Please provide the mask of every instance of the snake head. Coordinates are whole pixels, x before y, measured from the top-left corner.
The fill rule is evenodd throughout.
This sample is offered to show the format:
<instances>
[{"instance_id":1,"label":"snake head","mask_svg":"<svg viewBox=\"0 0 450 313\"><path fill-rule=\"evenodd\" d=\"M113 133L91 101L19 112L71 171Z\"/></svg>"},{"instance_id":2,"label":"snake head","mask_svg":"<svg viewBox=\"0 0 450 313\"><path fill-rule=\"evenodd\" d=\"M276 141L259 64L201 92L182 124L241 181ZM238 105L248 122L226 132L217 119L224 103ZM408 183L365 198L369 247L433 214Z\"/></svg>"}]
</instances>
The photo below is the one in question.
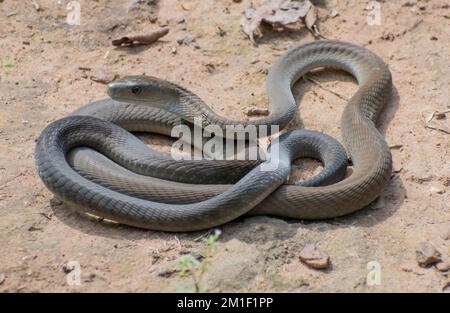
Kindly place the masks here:
<instances>
[{"instance_id":1,"label":"snake head","mask_svg":"<svg viewBox=\"0 0 450 313\"><path fill-rule=\"evenodd\" d=\"M141 75L139 76L127 76L109 83L107 89L107 93L113 100L136 104L147 105L167 109L166 107L174 102L177 96L176 90L176 86L166 81L154 77Z\"/></svg>"}]
</instances>

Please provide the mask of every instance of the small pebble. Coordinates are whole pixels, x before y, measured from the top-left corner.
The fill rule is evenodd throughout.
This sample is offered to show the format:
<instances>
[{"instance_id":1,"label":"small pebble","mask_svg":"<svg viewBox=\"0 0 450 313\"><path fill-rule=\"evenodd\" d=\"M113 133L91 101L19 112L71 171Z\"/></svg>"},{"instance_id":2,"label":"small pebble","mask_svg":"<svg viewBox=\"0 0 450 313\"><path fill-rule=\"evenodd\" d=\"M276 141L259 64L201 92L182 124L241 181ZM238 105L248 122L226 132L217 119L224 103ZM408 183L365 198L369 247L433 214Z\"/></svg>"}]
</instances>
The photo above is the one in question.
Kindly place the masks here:
<instances>
[{"instance_id":1,"label":"small pebble","mask_svg":"<svg viewBox=\"0 0 450 313\"><path fill-rule=\"evenodd\" d=\"M189 35L183 38L178 39L177 42L180 45L188 45L195 41L195 38Z\"/></svg>"},{"instance_id":2,"label":"small pebble","mask_svg":"<svg viewBox=\"0 0 450 313\"><path fill-rule=\"evenodd\" d=\"M96 276L96 274L94 273L90 273L87 278L84 279L84 282L88 283L93 282Z\"/></svg>"},{"instance_id":3,"label":"small pebble","mask_svg":"<svg viewBox=\"0 0 450 313\"><path fill-rule=\"evenodd\" d=\"M440 262L435 265L435 266L438 270L442 272L446 272L450 270L450 261L443 261L445 262Z\"/></svg>"},{"instance_id":4,"label":"small pebble","mask_svg":"<svg viewBox=\"0 0 450 313\"><path fill-rule=\"evenodd\" d=\"M433 187L430 187L429 191L431 195L436 194L440 195L445 193L447 191L443 188L438 187L434 186L431 186Z\"/></svg>"},{"instance_id":5,"label":"small pebble","mask_svg":"<svg viewBox=\"0 0 450 313\"><path fill-rule=\"evenodd\" d=\"M224 37L227 33L224 29L219 26L217 28L217 33L220 37Z\"/></svg>"},{"instance_id":6,"label":"small pebble","mask_svg":"<svg viewBox=\"0 0 450 313\"><path fill-rule=\"evenodd\" d=\"M390 32L383 34L381 37L381 39L390 41L394 41L395 39L395 35L391 32Z\"/></svg>"},{"instance_id":7,"label":"small pebble","mask_svg":"<svg viewBox=\"0 0 450 313\"><path fill-rule=\"evenodd\" d=\"M450 281L449 281L443 286L442 291L448 293L450 292Z\"/></svg>"},{"instance_id":8,"label":"small pebble","mask_svg":"<svg viewBox=\"0 0 450 313\"><path fill-rule=\"evenodd\" d=\"M28 255L21 258L22 263L23 262L25 262L32 259L33 257L34 256Z\"/></svg>"},{"instance_id":9,"label":"small pebble","mask_svg":"<svg viewBox=\"0 0 450 313\"><path fill-rule=\"evenodd\" d=\"M174 265L168 264L162 264L164 265L156 266L152 267L149 271L154 275L159 277L163 277L166 278L170 277L177 272L177 269L172 266Z\"/></svg>"},{"instance_id":10,"label":"small pebble","mask_svg":"<svg viewBox=\"0 0 450 313\"><path fill-rule=\"evenodd\" d=\"M3 284L4 280L5 282L6 276L3 272L0 272L0 285Z\"/></svg>"},{"instance_id":11,"label":"small pebble","mask_svg":"<svg viewBox=\"0 0 450 313\"><path fill-rule=\"evenodd\" d=\"M435 119L438 120L442 120L446 118L446 114L441 112L440 113L436 113L434 116Z\"/></svg>"},{"instance_id":12,"label":"small pebble","mask_svg":"<svg viewBox=\"0 0 450 313\"><path fill-rule=\"evenodd\" d=\"M339 13L336 9L332 9L330 13L330 17L331 17L333 18L338 16L339 14Z\"/></svg>"},{"instance_id":13,"label":"small pebble","mask_svg":"<svg viewBox=\"0 0 450 313\"><path fill-rule=\"evenodd\" d=\"M442 237L444 240L450 240L450 229L449 229L445 232L444 233Z\"/></svg>"},{"instance_id":14,"label":"small pebble","mask_svg":"<svg viewBox=\"0 0 450 313\"><path fill-rule=\"evenodd\" d=\"M417 4L417 0L412 0L414 1L407 1L401 5L407 7L411 7Z\"/></svg>"},{"instance_id":15,"label":"small pebble","mask_svg":"<svg viewBox=\"0 0 450 313\"><path fill-rule=\"evenodd\" d=\"M74 267L72 266L67 265L69 264L64 264L62 268L64 273L68 274L69 273L73 271L74 269Z\"/></svg>"},{"instance_id":16,"label":"small pebble","mask_svg":"<svg viewBox=\"0 0 450 313\"><path fill-rule=\"evenodd\" d=\"M210 74L214 73L216 68L214 64L208 63L209 64L205 64L205 67L209 74L210 72Z\"/></svg>"}]
</instances>

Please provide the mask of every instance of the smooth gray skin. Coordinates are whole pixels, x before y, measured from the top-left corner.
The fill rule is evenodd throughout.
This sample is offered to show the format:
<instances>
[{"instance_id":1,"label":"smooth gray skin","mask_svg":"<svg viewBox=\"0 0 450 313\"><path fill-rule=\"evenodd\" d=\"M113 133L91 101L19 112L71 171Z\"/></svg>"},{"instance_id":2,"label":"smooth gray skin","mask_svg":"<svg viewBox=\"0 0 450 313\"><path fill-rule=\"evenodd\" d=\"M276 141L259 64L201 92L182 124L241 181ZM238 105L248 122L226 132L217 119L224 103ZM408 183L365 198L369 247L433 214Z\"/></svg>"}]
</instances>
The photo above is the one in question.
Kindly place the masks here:
<instances>
[{"instance_id":1,"label":"smooth gray skin","mask_svg":"<svg viewBox=\"0 0 450 313\"><path fill-rule=\"evenodd\" d=\"M292 85L305 73L317 67L328 67L346 70L357 77L359 88L344 110L341 125L343 138L354 165L354 171L350 177L329 186L311 187L283 184L289 174L291 159L303 155L319 156L325 163L324 173L328 172L327 161L336 155L330 139L316 132L296 131L282 135L280 143L280 165L275 171L263 172L260 165L245 163L250 161L183 161L182 163L167 159L163 154L151 150L123 129L109 122L89 116L71 116L52 123L42 133L36 146L36 163L39 174L44 182L57 196L78 209L134 226L165 231L190 231L217 226L248 212L252 214L269 214L304 219L329 218L343 215L363 208L379 195L389 180L392 164L389 148L373 123L390 96L392 85L390 72L384 62L368 50L348 43L329 41L318 41L293 48L284 54L270 70L267 83L268 95L273 110L269 116L254 122L258 125L277 123L282 129L294 115L296 106L291 90ZM131 77L110 86L109 94L117 100L130 102L134 104L120 104L111 100L110 118L92 108L97 105L92 103L79 114L83 114L92 109L92 114L114 122L121 119L122 110L116 110L118 105L128 105L131 112L118 125L129 123L131 131L150 123L163 133L174 117L188 120L200 113L208 123L225 125L231 121L214 114L197 96L180 87L154 78ZM136 191L142 177L132 175L147 175L179 182L161 181L157 188L144 187ZM164 204L144 199L150 197L149 192L159 194L155 199L173 199L173 204ZM116 171L117 164L99 161L106 157L136 173L131 175L124 169ZM108 180L98 183L102 172L119 179L114 183ZM200 186L202 191L195 193L185 183L214 184ZM76 168L83 164L89 164L78 174L69 164L66 157L69 152L68 158ZM235 185L218 188L216 184L239 180ZM80 146L94 148L99 154L85 148L70 152L74 148ZM143 111L153 121L141 120ZM141 86L139 93L131 91L132 86ZM123 187L122 182L130 183L129 188ZM342 176L343 171L330 177Z\"/></svg>"}]
</instances>

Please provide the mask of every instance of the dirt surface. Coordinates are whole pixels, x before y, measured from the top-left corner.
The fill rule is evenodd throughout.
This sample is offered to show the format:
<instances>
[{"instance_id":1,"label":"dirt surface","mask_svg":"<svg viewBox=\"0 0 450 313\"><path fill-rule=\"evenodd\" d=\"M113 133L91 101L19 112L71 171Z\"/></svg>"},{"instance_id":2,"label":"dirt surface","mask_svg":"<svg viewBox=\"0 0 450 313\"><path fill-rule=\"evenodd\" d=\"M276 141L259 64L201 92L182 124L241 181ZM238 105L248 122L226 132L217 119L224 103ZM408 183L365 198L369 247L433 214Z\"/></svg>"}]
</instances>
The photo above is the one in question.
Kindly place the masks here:
<instances>
[{"instance_id":1,"label":"dirt surface","mask_svg":"<svg viewBox=\"0 0 450 313\"><path fill-rule=\"evenodd\" d=\"M178 83L198 94L218 112L231 117L245 119L244 111L253 106L268 107L265 84L268 67L289 47L314 40L313 36L301 26L277 33L266 26L256 48L242 32L238 24L249 1L165 0L127 12L128 1L81 1L81 22L78 27L66 24L66 1L38 0L41 9L33 8L32 1L0 1L0 105L0 272L6 276L0 283L0 292L61 291L177 291L191 288L191 278L177 275L177 260L184 255L194 255L206 245L197 239L202 232L175 234L147 231L86 218L69 210L46 189L36 174L33 161L35 141L47 124L68 114L88 102L106 97L105 85L91 81L90 76L148 74ZM317 1L320 29L324 37L349 41L366 47L379 55L390 65L395 85L395 97L381 117L380 127L392 149L395 171L382 197L370 207L350 216L328 221L306 222L266 217L242 218L221 227L222 235L213 250L200 284L200 291L369 291L441 292L449 280L448 273L418 266L415 251L420 242L428 241L438 249L444 259L449 257L450 241L450 133L449 114L433 118L429 124L442 130L427 128L427 120L433 112L449 110L450 9L446 0L417 1L413 0L381 1L381 25L370 26L367 22L367 1ZM303 82L294 88L301 108L298 124L339 137L339 120L346 101L316 84ZM110 41L124 35L157 30L167 24L171 32L154 45L129 48L114 48ZM355 81L345 73L324 72L313 76L324 87L349 98L357 88ZM307 243L314 243L331 258L331 267L326 270L312 270L299 261L299 253ZM81 285L67 284L67 263L72 261L80 263ZM380 284L371 285L366 279L372 268L378 268L381 278ZM318 162L297 161L300 169L317 170ZM180 46L176 41L191 35L196 41ZM330 14L333 9L340 13L333 18Z\"/></svg>"}]
</instances>

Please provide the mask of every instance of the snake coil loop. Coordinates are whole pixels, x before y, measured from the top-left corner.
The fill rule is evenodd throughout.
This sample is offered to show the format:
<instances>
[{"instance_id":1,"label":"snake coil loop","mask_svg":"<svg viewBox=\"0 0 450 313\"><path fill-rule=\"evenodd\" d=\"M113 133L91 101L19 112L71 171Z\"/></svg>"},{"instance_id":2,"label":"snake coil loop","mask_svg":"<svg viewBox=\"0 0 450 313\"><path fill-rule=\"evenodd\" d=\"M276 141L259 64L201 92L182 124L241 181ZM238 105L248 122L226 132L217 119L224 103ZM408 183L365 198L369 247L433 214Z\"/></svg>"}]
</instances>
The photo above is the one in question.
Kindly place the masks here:
<instances>
[{"instance_id":1,"label":"snake coil loop","mask_svg":"<svg viewBox=\"0 0 450 313\"><path fill-rule=\"evenodd\" d=\"M141 77L129 77L110 84L108 92L112 98L94 102L47 126L39 137L35 152L35 160L38 173L45 184L53 193L75 209L137 227L167 231L190 231L213 227L230 221L244 214L264 214L303 219L321 219L337 217L359 210L377 198L389 181L392 165L390 149L374 124L383 106L390 100L392 82L389 68L380 58L366 49L349 43L334 41L318 41L291 48L274 64L268 75L267 88L271 109L269 116L251 122L241 123L217 115L196 95L181 87L155 78ZM267 161L175 161L169 155L150 149L128 131L147 131L170 135L172 128L184 120L190 121L200 114L211 124L222 126L235 124L252 125L278 125L282 130L290 121L298 109L290 87L303 75L318 67L342 69L354 75L360 87L345 107L341 122L342 137L354 166L353 173L345 179L346 163L346 152L337 141L327 135L312 131L298 130L280 135L278 166L269 171L262 170ZM292 160L300 156L318 157L324 164L324 170L312 179L294 184L286 184Z\"/></svg>"}]
</instances>

